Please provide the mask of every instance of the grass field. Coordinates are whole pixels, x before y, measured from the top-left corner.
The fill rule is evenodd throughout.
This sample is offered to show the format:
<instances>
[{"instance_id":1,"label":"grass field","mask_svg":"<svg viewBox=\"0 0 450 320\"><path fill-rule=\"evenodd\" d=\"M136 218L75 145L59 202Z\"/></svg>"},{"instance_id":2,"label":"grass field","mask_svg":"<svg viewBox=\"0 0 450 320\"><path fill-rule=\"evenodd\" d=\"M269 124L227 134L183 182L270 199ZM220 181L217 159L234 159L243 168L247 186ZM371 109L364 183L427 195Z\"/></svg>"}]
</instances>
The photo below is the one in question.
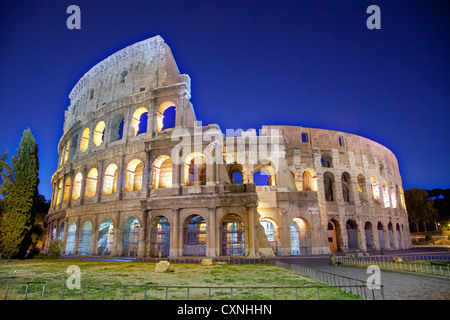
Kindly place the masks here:
<instances>
[{"instance_id":1,"label":"grass field","mask_svg":"<svg viewBox=\"0 0 450 320\"><path fill-rule=\"evenodd\" d=\"M213 287L210 293L208 288L189 288L189 299L222 299L230 299L230 287L234 287L233 292L233 299L245 299L270 300L274 298L274 288L241 289L235 287L308 286L319 286L323 284L313 279L287 269L271 265L221 265L203 266L196 264L170 264L171 272L155 273L155 263L105 262L96 262L76 260L33 260L0 260L0 299L4 299L7 285L5 281L11 281L8 291L8 299L24 299L26 284L16 284L12 282L61 282L61 284L46 284L44 300L61 299L63 287L69 277L65 270L71 265L79 266L81 273L80 284L91 284L84 287L84 299L89 300L102 299L103 295L107 300L124 298L124 285L146 285L146 289L139 287L126 287L125 299L166 299L187 299L187 288L167 288L163 286L198 286ZM317 288L309 288L289 289L276 289L276 300L303 299L317 299ZM30 283L27 290L27 299L41 299L43 283ZM320 288L320 299L328 300L339 299L339 291L335 288ZM83 299L82 289L69 289L65 286L64 299ZM357 299L360 297L340 291L341 299ZM104 287L98 284L106 284L113 285Z\"/></svg>"}]
</instances>

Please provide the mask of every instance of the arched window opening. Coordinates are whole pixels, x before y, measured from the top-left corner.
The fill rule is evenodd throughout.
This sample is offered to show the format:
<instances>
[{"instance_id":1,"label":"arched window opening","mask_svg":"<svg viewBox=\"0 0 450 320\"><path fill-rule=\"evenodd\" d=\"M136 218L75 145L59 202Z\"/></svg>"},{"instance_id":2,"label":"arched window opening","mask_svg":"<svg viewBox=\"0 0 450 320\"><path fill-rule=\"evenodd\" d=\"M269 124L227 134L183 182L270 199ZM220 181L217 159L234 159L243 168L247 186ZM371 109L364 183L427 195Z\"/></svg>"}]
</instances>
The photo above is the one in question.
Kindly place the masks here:
<instances>
[{"instance_id":1,"label":"arched window opening","mask_svg":"<svg viewBox=\"0 0 450 320\"><path fill-rule=\"evenodd\" d=\"M170 128L174 128L175 126L176 111L176 107L174 103L170 101L166 101L159 106L157 112L157 126L156 130L157 132Z\"/></svg>"},{"instance_id":2,"label":"arched window opening","mask_svg":"<svg viewBox=\"0 0 450 320\"><path fill-rule=\"evenodd\" d=\"M101 146L104 141L105 123L104 121L99 121L94 130L93 139L94 145L97 146Z\"/></svg>"},{"instance_id":3,"label":"arched window opening","mask_svg":"<svg viewBox=\"0 0 450 320\"><path fill-rule=\"evenodd\" d=\"M63 163L64 163L68 160L70 145L70 140L67 140L65 147L64 154L64 158Z\"/></svg>"},{"instance_id":4,"label":"arched window opening","mask_svg":"<svg viewBox=\"0 0 450 320\"><path fill-rule=\"evenodd\" d=\"M168 257L170 253L170 224L167 218L161 216L156 218L153 224L151 232L151 244L150 253L152 257Z\"/></svg>"},{"instance_id":5,"label":"arched window opening","mask_svg":"<svg viewBox=\"0 0 450 320\"><path fill-rule=\"evenodd\" d=\"M89 128L85 128L82 134L80 144L80 153L86 152L88 148L89 142L90 131Z\"/></svg>"},{"instance_id":6,"label":"arched window opening","mask_svg":"<svg viewBox=\"0 0 450 320\"><path fill-rule=\"evenodd\" d=\"M372 199L379 199L380 197L380 193L378 181L376 177L373 176L370 178L371 182Z\"/></svg>"},{"instance_id":7,"label":"arched window opening","mask_svg":"<svg viewBox=\"0 0 450 320\"><path fill-rule=\"evenodd\" d=\"M395 248L395 244L393 236L393 227L392 223L389 223L388 226L388 234L389 238L390 248L393 249Z\"/></svg>"},{"instance_id":8,"label":"arched window opening","mask_svg":"<svg viewBox=\"0 0 450 320\"><path fill-rule=\"evenodd\" d=\"M66 244L66 248L65 253L68 254L73 254L74 252L75 241L76 233L76 226L75 222L72 222L69 226L67 235Z\"/></svg>"},{"instance_id":9,"label":"arched window opening","mask_svg":"<svg viewBox=\"0 0 450 320\"><path fill-rule=\"evenodd\" d=\"M235 256L244 255L245 253L244 228L244 224L241 218L237 215L233 214L228 214L225 218L222 223L222 247L221 251L223 256Z\"/></svg>"},{"instance_id":10,"label":"arched window opening","mask_svg":"<svg viewBox=\"0 0 450 320\"><path fill-rule=\"evenodd\" d=\"M276 184L276 179L275 172L271 165L265 165L255 171L253 175L253 181L256 186L262 186L269 185L275 186Z\"/></svg>"},{"instance_id":11,"label":"arched window opening","mask_svg":"<svg viewBox=\"0 0 450 320\"><path fill-rule=\"evenodd\" d=\"M324 182L324 186L325 200L328 201L334 201L334 175L330 172L326 171L323 176Z\"/></svg>"},{"instance_id":12,"label":"arched window opening","mask_svg":"<svg viewBox=\"0 0 450 320\"><path fill-rule=\"evenodd\" d=\"M112 121L111 125L110 142L114 142L122 139L123 135L124 120L124 116L120 114L116 115Z\"/></svg>"},{"instance_id":13,"label":"arched window opening","mask_svg":"<svg viewBox=\"0 0 450 320\"><path fill-rule=\"evenodd\" d=\"M136 136L143 133L147 132L148 115L148 111L145 107L141 107L137 109L136 109L133 114L131 120L131 136Z\"/></svg>"},{"instance_id":14,"label":"arched window opening","mask_svg":"<svg viewBox=\"0 0 450 320\"><path fill-rule=\"evenodd\" d=\"M75 176L73 189L72 196L72 200L78 200L81 194L82 180L82 173L80 172L78 172Z\"/></svg>"},{"instance_id":15,"label":"arched window opening","mask_svg":"<svg viewBox=\"0 0 450 320\"><path fill-rule=\"evenodd\" d=\"M185 169L184 184L187 186L191 186L206 185L206 166L205 159L203 154L197 153L193 153L185 159Z\"/></svg>"},{"instance_id":16,"label":"arched window opening","mask_svg":"<svg viewBox=\"0 0 450 320\"><path fill-rule=\"evenodd\" d=\"M294 218L290 223L290 228L291 250L291 255L307 254L311 253L310 234L309 224L304 219L300 218Z\"/></svg>"},{"instance_id":17,"label":"arched window opening","mask_svg":"<svg viewBox=\"0 0 450 320\"><path fill-rule=\"evenodd\" d=\"M163 130L176 127L175 126L176 108L177 107L173 106L166 109L163 114L163 125L161 129L162 130Z\"/></svg>"},{"instance_id":18,"label":"arched window opening","mask_svg":"<svg viewBox=\"0 0 450 320\"><path fill-rule=\"evenodd\" d=\"M138 256L139 231L140 225L137 219L133 217L129 217L126 221L124 225L123 238L123 250L125 256Z\"/></svg>"},{"instance_id":19,"label":"arched window opening","mask_svg":"<svg viewBox=\"0 0 450 320\"><path fill-rule=\"evenodd\" d=\"M394 186L392 180L390 183L390 194L391 198L392 208L397 208L397 203L396 190Z\"/></svg>"},{"instance_id":20,"label":"arched window opening","mask_svg":"<svg viewBox=\"0 0 450 320\"><path fill-rule=\"evenodd\" d=\"M338 223L335 221L329 221L328 224L328 241L331 252L337 252L338 250L338 236L337 238L338 230Z\"/></svg>"},{"instance_id":21,"label":"arched window opening","mask_svg":"<svg viewBox=\"0 0 450 320\"><path fill-rule=\"evenodd\" d=\"M61 203L61 199L62 185L62 180L60 179L58 183L58 187L56 195L56 205L59 205Z\"/></svg>"},{"instance_id":22,"label":"arched window opening","mask_svg":"<svg viewBox=\"0 0 450 320\"><path fill-rule=\"evenodd\" d=\"M350 183L351 179L350 175L348 172L344 172L341 177L342 191L343 201L346 202L350 202L350 198L351 182Z\"/></svg>"},{"instance_id":23,"label":"arched window opening","mask_svg":"<svg viewBox=\"0 0 450 320\"><path fill-rule=\"evenodd\" d=\"M360 173L357 177L357 187L360 201L364 200L365 198L365 177L361 174Z\"/></svg>"},{"instance_id":24,"label":"arched window opening","mask_svg":"<svg viewBox=\"0 0 450 320\"><path fill-rule=\"evenodd\" d=\"M71 181L70 177L66 177L64 187L63 202L67 202L69 198L70 187L71 185Z\"/></svg>"},{"instance_id":25,"label":"arched window opening","mask_svg":"<svg viewBox=\"0 0 450 320\"><path fill-rule=\"evenodd\" d=\"M384 207L386 208L390 207L389 193L387 185L385 181L383 179L382 181L382 185L383 199Z\"/></svg>"},{"instance_id":26,"label":"arched window opening","mask_svg":"<svg viewBox=\"0 0 450 320\"><path fill-rule=\"evenodd\" d=\"M206 222L203 217L195 214L189 221L185 228L185 236L184 251L184 255L189 256L202 256L206 255Z\"/></svg>"},{"instance_id":27,"label":"arched window opening","mask_svg":"<svg viewBox=\"0 0 450 320\"><path fill-rule=\"evenodd\" d=\"M358 237L357 226L355 222L350 220L348 220L346 224L347 235L348 239L348 249L351 250L358 250L359 246L358 245Z\"/></svg>"},{"instance_id":28,"label":"arched window opening","mask_svg":"<svg viewBox=\"0 0 450 320\"><path fill-rule=\"evenodd\" d=\"M168 188L172 187L172 172L173 164L172 160L169 156L163 155L157 158L154 162L152 170L152 188L156 189L159 188Z\"/></svg>"},{"instance_id":29,"label":"arched window opening","mask_svg":"<svg viewBox=\"0 0 450 320\"><path fill-rule=\"evenodd\" d=\"M143 165L142 161L137 159L132 159L128 164L126 172L125 183L125 191L135 191L140 190L142 189L143 175Z\"/></svg>"},{"instance_id":30,"label":"arched window opening","mask_svg":"<svg viewBox=\"0 0 450 320\"><path fill-rule=\"evenodd\" d=\"M98 247L98 254L101 255L110 255L113 243L114 231L113 223L108 219L106 219L100 224L99 228Z\"/></svg>"},{"instance_id":31,"label":"arched window opening","mask_svg":"<svg viewBox=\"0 0 450 320\"><path fill-rule=\"evenodd\" d=\"M377 225L378 238L379 238L380 249L384 250L386 249L384 233L383 226L380 222Z\"/></svg>"},{"instance_id":32,"label":"arched window opening","mask_svg":"<svg viewBox=\"0 0 450 320\"><path fill-rule=\"evenodd\" d=\"M87 176L86 183L85 198L89 198L94 196L96 194L98 178L98 172L96 168L92 168L89 172Z\"/></svg>"},{"instance_id":33,"label":"arched window opening","mask_svg":"<svg viewBox=\"0 0 450 320\"><path fill-rule=\"evenodd\" d=\"M259 222L262 226L265 232L265 234L275 254L278 254L278 239L277 230L275 227L274 223L268 220L263 220Z\"/></svg>"},{"instance_id":34,"label":"arched window opening","mask_svg":"<svg viewBox=\"0 0 450 320\"><path fill-rule=\"evenodd\" d=\"M231 182L234 184L243 184L243 170L242 165L236 163L232 165L229 172L230 172L230 174Z\"/></svg>"},{"instance_id":35,"label":"arched window opening","mask_svg":"<svg viewBox=\"0 0 450 320\"><path fill-rule=\"evenodd\" d=\"M302 177L303 191L317 191L317 177L315 171L311 169L306 169L303 173Z\"/></svg>"},{"instance_id":36,"label":"arched window opening","mask_svg":"<svg viewBox=\"0 0 450 320\"><path fill-rule=\"evenodd\" d=\"M108 166L105 171L103 189L103 194L111 194L116 192L117 188L118 169L117 165L113 163L113 164L108 165Z\"/></svg>"},{"instance_id":37,"label":"arched window opening","mask_svg":"<svg viewBox=\"0 0 450 320\"><path fill-rule=\"evenodd\" d=\"M372 225L370 222L366 222L365 227L366 243L366 247L368 251L371 251L375 249L374 244L372 230Z\"/></svg>"},{"instance_id":38,"label":"arched window opening","mask_svg":"<svg viewBox=\"0 0 450 320\"><path fill-rule=\"evenodd\" d=\"M63 221L60 226L60 227L58 235L58 240L61 242L63 242L64 238L64 229L65 225Z\"/></svg>"},{"instance_id":39,"label":"arched window opening","mask_svg":"<svg viewBox=\"0 0 450 320\"><path fill-rule=\"evenodd\" d=\"M80 241L79 250L78 249L79 254L89 255L91 250L91 241L92 229L92 225L91 221L87 220L83 224L81 231L81 237Z\"/></svg>"}]
</instances>

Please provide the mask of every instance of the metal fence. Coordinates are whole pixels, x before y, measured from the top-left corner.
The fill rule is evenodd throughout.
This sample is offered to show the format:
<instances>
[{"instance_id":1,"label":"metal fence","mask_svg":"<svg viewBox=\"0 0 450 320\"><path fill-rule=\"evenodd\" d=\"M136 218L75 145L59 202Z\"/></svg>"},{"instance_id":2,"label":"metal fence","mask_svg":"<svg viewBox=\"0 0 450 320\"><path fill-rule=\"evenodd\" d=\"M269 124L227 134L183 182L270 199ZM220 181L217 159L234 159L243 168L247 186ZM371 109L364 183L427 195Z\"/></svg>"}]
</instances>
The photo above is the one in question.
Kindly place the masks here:
<instances>
[{"instance_id":1,"label":"metal fence","mask_svg":"<svg viewBox=\"0 0 450 320\"><path fill-rule=\"evenodd\" d=\"M330 285L292 286L247 286L243 287L235 286L172 286L105 284L80 284L79 289L69 289L66 282L32 282L0 281L3 300L11 299L18 300L17 294L23 294L23 300L123 300L131 299L136 300L231 300L266 300L280 298L288 300L282 296L290 295L289 300L310 299L330 299L329 290L336 290L334 299L345 299L343 291L355 290L363 295L365 285L354 284ZM323 298L324 292L328 292L327 297ZM16 290L11 297L10 290ZM58 295L54 293L57 288ZM48 293L50 287L52 292Z\"/></svg>"},{"instance_id":2,"label":"metal fence","mask_svg":"<svg viewBox=\"0 0 450 320\"><path fill-rule=\"evenodd\" d=\"M272 264L282 267L290 269L299 273L310 277L321 282L329 285L338 287L342 290L357 295L362 299L369 300L384 300L384 290L383 285L379 285L379 289L372 289L368 287L365 281L344 276L334 274L298 265L274 260Z\"/></svg>"},{"instance_id":3,"label":"metal fence","mask_svg":"<svg viewBox=\"0 0 450 320\"><path fill-rule=\"evenodd\" d=\"M381 269L385 269L395 271L404 271L443 276L450 277L450 267L447 265L438 265L419 263L407 262L403 262L407 258L402 256L402 262L397 262L393 260L393 256L389 259L367 258L343 258L336 260L345 265L348 265L360 267L366 267L370 265L376 265ZM436 255L434 259L429 259L426 256L425 259L416 259L411 261L446 261L450 260L448 255L446 259L436 259Z\"/></svg>"}]
</instances>

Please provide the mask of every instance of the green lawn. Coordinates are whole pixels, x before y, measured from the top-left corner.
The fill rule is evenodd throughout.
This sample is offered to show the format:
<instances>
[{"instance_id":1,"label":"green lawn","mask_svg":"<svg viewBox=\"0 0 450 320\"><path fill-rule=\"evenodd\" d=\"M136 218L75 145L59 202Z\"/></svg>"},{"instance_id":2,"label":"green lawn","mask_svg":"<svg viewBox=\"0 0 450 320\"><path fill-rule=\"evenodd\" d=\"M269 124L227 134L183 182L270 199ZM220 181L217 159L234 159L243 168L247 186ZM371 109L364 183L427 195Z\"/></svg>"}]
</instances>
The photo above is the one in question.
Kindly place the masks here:
<instances>
[{"instance_id":1,"label":"green lawn","mask_svg":"<svg viewBox=\"0 0 450 320\"><path fill-rule=\"evenodd\" d=\"M126 287L125 299L165 299L167 294L167 299L187 299L187 288L168 288L156 286L208 286L215 287L210 291L206 288L189 288L189 299L208 299L210 294L212 299L231 299L231 289L226 287L302 286L324 285L313 279L290 270L272 265L221 265L203 266L196 264L171 264L171 272L161 273L155 273L155 263L103 262L96 262L76 260L43 260L33 259L31 260L0 260L0 293L0 299L4 299L7 285L5 281L18 282L60 282L65 283L70 275L65 272L70 265L77 265L81 271L81 284L86 284L84 299L102 299L104 293L105 299L122 299L124 295L124 289L122 285L144 285L148 286L146 290L141 287ZM233 288L233 299L274 299L274 292L272 288L243 289ZM317 288L304 289L300 287L297 291L293 289L276 289L276 300L297 299L317 299ZM44 299L61 299L63 285L46 284ZM8 299L24 299L26 284L11 284L8 291ZM29 284L27 291L27 299L41 299L43 284ZM335 288L319 288L320 299L339 299L339 291ZM82 289L71 289L64 287L64 299L82 299ZM341 299L357 299L358 297L341 291ZM104 288L98 284L110 284L116 286L108 286ZM97 284L93 286L87 284Z\"/></svg>"}]
</instances>

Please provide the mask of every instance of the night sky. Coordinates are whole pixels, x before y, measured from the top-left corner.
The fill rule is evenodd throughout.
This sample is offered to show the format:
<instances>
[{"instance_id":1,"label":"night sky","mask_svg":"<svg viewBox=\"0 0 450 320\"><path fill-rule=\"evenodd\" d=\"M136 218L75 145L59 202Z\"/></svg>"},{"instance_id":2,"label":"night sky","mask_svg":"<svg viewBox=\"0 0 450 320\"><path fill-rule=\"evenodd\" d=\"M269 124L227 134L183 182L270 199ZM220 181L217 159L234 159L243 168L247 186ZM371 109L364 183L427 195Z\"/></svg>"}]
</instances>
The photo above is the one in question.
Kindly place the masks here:
<instances>
[{"instance_id":1,"label":"night sky","mask_svg":"<svg viewBox=\"0 0 450 320\"><path fill-rule=\"evenodd\" d=\"M0 155L8 148L10 158L15 152L24 130L30 128L39 145L40 179L39 191L49 200L51 195L50 179L57 167L57 145L63 132L64 112L69 104L68 94L80 78L94 65L124 47L156 35L162 36L171 48L181 73L189 74L192 81L192 101L198 119L204 124L218 123L222 129L259 128L264 124L301 126L337 130L364 136L389 148L398 158L404 189L415 187L429 189L450 187L450 134L450 1L383 1L377 0L297 1L186 1L101 1L58 0L46 1L2 0L0 7ZM370 30L366 27L367 7L374 4L381 8L381 30ZM73 3L81 8L81 30L68 30L66 8Z\"/></svg>"}]
</instances>

